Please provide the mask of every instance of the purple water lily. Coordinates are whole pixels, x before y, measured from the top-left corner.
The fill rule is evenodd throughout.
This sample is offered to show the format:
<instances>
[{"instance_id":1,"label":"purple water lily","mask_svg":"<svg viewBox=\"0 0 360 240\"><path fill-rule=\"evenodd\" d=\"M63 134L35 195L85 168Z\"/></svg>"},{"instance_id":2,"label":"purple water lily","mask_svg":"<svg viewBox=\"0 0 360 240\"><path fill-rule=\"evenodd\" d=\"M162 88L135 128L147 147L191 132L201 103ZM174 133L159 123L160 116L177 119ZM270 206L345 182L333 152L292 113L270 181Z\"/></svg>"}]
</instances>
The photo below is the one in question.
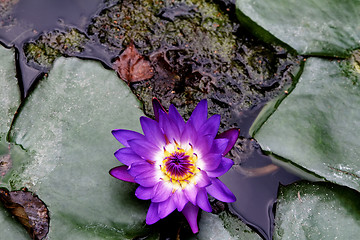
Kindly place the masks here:
<instances>
[{"instance_id":1,"label":"purple water lily","mask_svg":"<svg viewBox=\"0 0 360 240\"><path fill-rule=\"evenodd\" d=\"M176 209L184 214L193 232L198 232L197 217L200 208L208 212L212 211L208 198L208 194L223 202L233 202L237 199L233 194L218 178L229 170L234 163L231 159L224 157L230 150L236 142L239 133L239 129L231 129L221 134L217 135L220 122L220 115L214 115L207 119L207 100L201 100L186 123L172 104L170 105L168 114L156 98L153 98L153 104L155 120L141 116L140 121L144 135L133 131L121 129L111 131L116 139L126 147L115 152L115 157L125 165L111 169L110 174L114 177L125 181L139 183L135 193L136 197L145 200L152 200L146 218L146 223L150 225L167 216Z\"/></svg>"}]
</instances>

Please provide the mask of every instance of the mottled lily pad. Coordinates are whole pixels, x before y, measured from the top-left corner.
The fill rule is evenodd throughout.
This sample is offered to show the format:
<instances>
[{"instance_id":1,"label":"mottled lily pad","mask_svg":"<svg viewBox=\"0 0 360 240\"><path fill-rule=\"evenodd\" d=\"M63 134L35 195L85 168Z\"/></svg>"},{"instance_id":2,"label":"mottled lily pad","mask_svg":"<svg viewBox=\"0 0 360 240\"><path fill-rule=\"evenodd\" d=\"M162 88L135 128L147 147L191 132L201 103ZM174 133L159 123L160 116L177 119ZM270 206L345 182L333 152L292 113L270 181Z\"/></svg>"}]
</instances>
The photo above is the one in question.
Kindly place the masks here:
<instances>
[{"instance_id":1,"label":"mottled lily pad","mask_svg":"<svg viewBox=\"0 0 360 240\"><path fill-rule=\"evenodd\" d=\"M13 117L21 101L21 97L19 88L17 84L15 62L15 55L13 50L4 48L5 47L0 46L0 107L0 140L2 137L1 135L7 134L9 130Z\"/></svg>"},{"instance_id":2,"label":"mottled lily pad","mask_svg":"<svg viewBox=\"0 0 360 240\"><path fill-rule=\"evenodd\" d=\"M0 224L1 238L6 239L27 240L31 239L30 238L28 234L24 228L14 219L12 217L10 213L0 204Z\"/></svg>"},{"instance_id":3,"label":"mottled lily pad","mask_svg":"<svg viewBox=\"0 0 360 240\"><path fill-rule=\"evenodd\" d=\"M0 180L2 181L9 176L12 166L21 164L21 161L13 162L13 159L22 156L19 158L26 159L21 157L23 157L25 153L22 149L17 146L10 144L6 141L6 136L9 130L15 114L19 106L21 101L21 97L19 88L17 84L15 64L15 55L13 50L4 48L0 46L0 102L1 100L0 107ZM4 187L9 187L9 185L3 185L0 181L0 186Z\"/></svg>"},{"instance_id":4,"label":"mottled lily pad","mask_svg":"<svg viewBox=\"0 0 360 240\"><path fill-rule=\"evenodd\" d=\"M50 231L48 237L56 239L97 239L105 236L109 239L130 239L144 232L144 222L147 204L136 199L134 195L134 185L117 181L108 174L108 170L119 164L112 154L119 146L111 134L112 129L121 127L137 130L140 125L138 120L142 112L139 104L126 85L117 77L115 72L104 69L101 64L95 62L61 58L55 64L48 78L41 81L30 96L26 99L10 133L10 140L21 145L31 153L31 161L25 166L25 170L18 168L19 174L10 178L8 182L15 181L15 188L26 187L37 194L45 203L48 207L50 212Z\"/></svg>"},{"instance_id":5,"label":"mottled lily pad","mask_svg":"<svg viewBox=\"0 0 360 240\"><path fill-rule=\"evenodd\" d=\"M10 190L17 190L20 188L14 186L20 181L19 176L24 170L26 165L30 160L30 156L28 152L27 152L19 146L12 143L8 143L5 139L5 135L0 141L0 186Z\"/></svg>"},{"instance_id":6,"label":"mottled lily pad","mask_svg":"<svg viewBox=\"0 0 360 240\"><path fill-rule=\"evenodd\" d=\"M296 50L298 53L307 55L338 56L344 57L350 55L352 50L360 47L360 15L358 14L360 7L360 1L347 0L339 1L311 0L295 1L297 0L286 0L272 1L262 0L258 1L246 0L237 0L236 5L239 19L248 26L251 31L265 39L272 40L276 38Z\"/></svg>"},{"instance_id":7,"label":"mottled lily pad","mask_svg":"<svg viewBox=\"0 0 360 240\"><path fill-rule=\"evenodd\" d=\"M199 233L195 239L203 240L207 239L236 240L234 239L241 240L258 240L263 239L259 235L252 230L242 222L237 217L232 215L227 212L223 212L219 215L203 212L201 218L199 225L200 229Z\"/></svg>"},{"instance_id":8,"label":"mottled lily pad","mask_svg":"<svg viewBox=\"0 0 360 240\"><path fill-rule=\"evenodd\" d=\"M360 201L359 203L360 194L357 192L348 188L328 183L313 183L303 182L280 188L279 197L276 212L276 219L275 232L273 237L275 240L298 239L316 240L323 239L358 239L360 232Z\"/></svg>"},{"instance_id":9,"label":"mottled lily pad","mask_svg":"<svg viewBox=\"0 0 360 240\"><path fill-rule=\"evenodd\" d=\"M10 169L12 165L12 157L10 153L9 145L6 141L6 135L10 127L14 115L20 103L20 91L17 85L15 63L15 56L14 51L0 46L0 102L1 100L0 109L0 179L3 180ZM8 239L30 239L25 229L12 218L10 213L0 204L0 226L1 238Z\"/></svg>"},{"instance_id":10,"label":"mottled lily pad","mask_svg":"<svg viewBox=\"0 0 360 240\"><path fill-rule=\"evenodd\" d=\"M252 129L253 134L263 149L290 161L325 179L360 191L360 133L358 129L360 125L360 93L358 63L353 60L333 61L316 58L312 58L307 60L303 73L294 90L281 103L275 112L267 119L260 116L253 126L261 126L260 129ZM266 120L263 124L258 122Z\"/></svg>"}]
</instances>

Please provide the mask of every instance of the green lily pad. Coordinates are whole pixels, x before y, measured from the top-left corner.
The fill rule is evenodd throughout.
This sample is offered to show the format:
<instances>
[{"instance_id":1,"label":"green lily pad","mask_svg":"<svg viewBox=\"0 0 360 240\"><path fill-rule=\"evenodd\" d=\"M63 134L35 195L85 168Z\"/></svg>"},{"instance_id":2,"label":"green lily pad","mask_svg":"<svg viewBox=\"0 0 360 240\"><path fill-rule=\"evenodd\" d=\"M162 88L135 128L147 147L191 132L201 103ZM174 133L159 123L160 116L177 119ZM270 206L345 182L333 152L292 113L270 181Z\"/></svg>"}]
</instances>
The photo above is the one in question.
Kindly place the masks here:
<instances>
[{"instance_id":1,"label":"green lily pad","mask_svg":"<svg viewBox=\"0 0 360 240\"><path fill-rule=\"evenodd\" d=\"M0 141L0 187L6 188L10 190L16 190L20 188L15 186L18 185L20 180L19 177L26 167L26 166L30 161L30 156L28 152L27 152L19 146L12 143L8 143L5 139L5 135Z\"/></svg>"},{"instance_id":2,"label":"green lily pad","mask_svg":"<svg viewBox=\"0 0 360 240\"><path fill-rule=\"evenodd\" d=\"M135 185L123 182L113 178L108 173L109 169L119 164L112 153L121 146L113 137L111 133L111 129L122 128L139 130L139 118L142 114L139 103L129 90L128 86L119 79L113 71L105 70L100 63L72 58L68 59L60 58L55 64L47 79L43 79L25 101L15 121L10 133L10 140L30 152L31 158L26 166L13 170L18 172L7 180L14 183L14 188L26 187L37 194L48 206L50 213L50 226L49 239L131 239L139 234L144 233L144 221L148 205L145 201L138 200L134 195Z\"/></svg>"},{"instance_id":3,"label":"green lily pad","mask_svg":"<svg viewBox=\"0 0 360 240\"><path fill-rule=\"evenodd\" d=\"M10 140L26 149L28 155L21 155L21 147L11 144L11 153L19 164L13 166L10 173L3 180L2 186L13 189L25 187L34 192L46 203L50 213L50 224L49 239L131 239L137 236L143 236L150 232L150 237L156 237L144 223L149 202L136 199L134 194L135 184L123 182L113 178L108 173L109 169L119 164L112 153L121 146L111 135L111 129L124 128L141 132L139 118L143 114L139 104L126 85L118 78L114 72L103 69L99 63L71 58L60 58L55 64L47 79L41 81L24 103L15 121L10 133ZM208 239L209 234L214 236L221 232L231 239L237 239L241 235L247 236L247 239L259 239L258 235L250 229L236 217L227 215L220 216L204 213L199 224L202 230L196 239ZM4 153L9 148L3 148Z\"/></svg>"},{"instance_id":4,"label":"green lily pad","mask_svg":"<svg viewBox=\"0 0 360 240\"><path fill-rule=\"evenodd\" d=\"M199 225L200 230L198 236L197 234L196 239L203 240L207 239L232 240L258 240L262 239L261 237L247 226L237 217L225 211L224 211L217 215L210 213L202 212L202 213Z\"/></svg>"},{"instance_id":5,"label":"green lily pad","mask_svg":"<svg viewBox=\"0 0 360 240\"><path fill-rule=\"evenodd\" d=\"M360 234L360 201L359 203L360 194L357 192L348 188L328 183L313 183L303 182L280 188L278 202L276 212L274 240L297 239L317 240L322 239L358 239Z\"/></svg>"},{"instance_id":6,"label":"green lily pad","mask_svg":"<svg viewBox=\"0 0 360 240\"><path fill-rule=\"evenodd\" d=\"M263 150L270 152L284 159L292 161L296 166L300 166L309 171L325 179L360 191L360 131L358 131L360 124L360 93L358 64L354 61L332 61L315 58L309 58L306 63L303 73L294 90L281 103L273 114L263 124L257 121L264 121L265 117L261 117L255 121L254 126L261 126L260 129L252 129L253 135L260 144Z\"/></svg>"},{"instance_id":7,"label":"green lily pad","mask_svg":"<svg viewBox=\"0 0 360 240\"><path fill-rule=\"evenodd\" d=\"M1 100L0 109L0 187L4 187L11 188L9 184L3 184L3 181L7 181L12 174L12 167L15 166L20 167L24 162L26 158L25 153L20 147L9 143L6 140L6 136L8 132L15 113L18 108L21 101L21 96L19 88L17 84L15 62L15 55L13 49L7 49L1 46L0 47L0 102ZM29 239L28 233L26 231L15 219L13 219L9 212L0 204L0 226L1 238L8 239ZM20 161L14 161L14 159L19 159Z\"/></svg>"},{"instance_id":8,"label":"green lily pad","mask_svg":"<svg viewBox=\"0 0 360 240\"><path fill-rule=\"evenodd\" d=\"M15 63L15 55L13 49L7 49L1 46L0 47L0 102L1 100L0 109L0 187L12 188L11 187L8 180L12 174L16 174L12 171L12 167L21 168L26 162L27 156L25 151L18 146L7 142L6 138L15 114L21 102L21 94L17 83Z\"/></svg>"},{"instance_id":9,"label":"green lily pad","mask_svg":"<svg viewBox=\"0 0 360 240\"><path fill-rule=\"evenodd\" d=\"M21 94L19 88L17 84L15 62L15 55L13 49L7 49L1 46L0 47L0 103L0 139L6 134L8 133L12 120L21 100Z\"/></svg>"},{"instance_id":10,"label":"green lily pad","mask_svg":"<svg viewBox=\"0 0 360 240\"><path fill-rule=\"evenodd\" d=\"M28 240L30 240L29 235L25 229L14 219L12 217L8 211L1 205L0 206L0 224L1 238L4 239Z\"/></svg>"},{"instance_id":11,"label":"green lily pad","mask_svg":"<svg viewBox=\"0 0 360 240\"><path fill-rule=\"evenodd\" d=\"M258 1L246 0L236 0L237 14L240 20L248 26L253 32L261 37L271 41L274 37L296 50L298 53L307 55L338 56L342 57L350 55L352 50L360 47L360 15L358 14L360 7L360 1L347 0L339 1L313 0L305 0L301 1L291 0L284 0L272 1L262 0Z\"/></svg>"}]
</instances>

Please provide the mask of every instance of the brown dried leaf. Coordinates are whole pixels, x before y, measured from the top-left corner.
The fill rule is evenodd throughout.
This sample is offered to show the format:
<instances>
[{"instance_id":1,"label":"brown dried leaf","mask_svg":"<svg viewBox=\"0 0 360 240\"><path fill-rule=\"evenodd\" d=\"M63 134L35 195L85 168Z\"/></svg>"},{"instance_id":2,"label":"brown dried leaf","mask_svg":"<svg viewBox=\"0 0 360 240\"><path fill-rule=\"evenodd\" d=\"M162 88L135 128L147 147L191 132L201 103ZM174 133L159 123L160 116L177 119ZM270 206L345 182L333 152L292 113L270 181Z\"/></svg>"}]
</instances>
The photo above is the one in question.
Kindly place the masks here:
<instances>
[{"instance_id":1,"label":"brown dried leaf","mask_svg":"<svg viewBox=\"0 0 360 240\"><path fill-rule=\"evenodd\" d=\"M118 57L114 63L114 68L119 74L120 78L128 82L135 82L145 80L150 78L154 76L154 71L149 61L145 60L143 56L141 56L135 47L133 43L130 43L123 53Z\"/></svg>"},{"instance_id":2,"label":"brown dried leaf","mask_svg":"<svg viewBox=\"0 0 360 240\"><path fill-rule=\"evenodd\" d=\"M50 221L47 207L38 197L38 196L30 192L25 189L20 191L9 191L1 187L0 192L0 200L4 205L20 222L26 229L32 238L32 239L39 240L45 238L49 230L49 221Z\"/></svg>"}]
</instances>

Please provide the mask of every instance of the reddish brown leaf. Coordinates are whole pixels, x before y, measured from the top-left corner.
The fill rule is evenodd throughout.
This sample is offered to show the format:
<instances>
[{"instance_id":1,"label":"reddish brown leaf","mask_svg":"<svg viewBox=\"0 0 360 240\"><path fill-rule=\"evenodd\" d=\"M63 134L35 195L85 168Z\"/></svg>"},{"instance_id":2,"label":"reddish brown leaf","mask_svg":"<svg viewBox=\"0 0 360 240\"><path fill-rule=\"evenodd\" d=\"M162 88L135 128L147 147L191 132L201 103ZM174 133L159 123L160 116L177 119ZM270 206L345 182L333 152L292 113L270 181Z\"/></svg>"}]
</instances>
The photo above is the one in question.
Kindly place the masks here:
<instances>
[{"instance_id":1,"label":"reddish brown leaf","mask_svg":"<svg viewBox=\"0 0 360 240\"><path fill-rule=\"evenodd\" d=\"M48 210L44 203L34 194L26 190L16 191L12 191L10 192L2 187L0 190L0 200L4 205L19 221L25 228L33 239L39 240L45 238L49 230L49 217Z\"/></svg>"},{"instance_id":2,"label":"reddish brown leaf","mask_svg":"<svg viewBox=\"0 0 360 240\"><path fill-rule=\"evenodd\" d=\"M114 63L114 68L119 74L120 78L128 82L135 82L145 80L153 77L154 73L153 69L149 61L145 60L143 56L141 56L135 47L133 43L130 43L123 53L118 57Z\"/></svg>"}]
</instances>

